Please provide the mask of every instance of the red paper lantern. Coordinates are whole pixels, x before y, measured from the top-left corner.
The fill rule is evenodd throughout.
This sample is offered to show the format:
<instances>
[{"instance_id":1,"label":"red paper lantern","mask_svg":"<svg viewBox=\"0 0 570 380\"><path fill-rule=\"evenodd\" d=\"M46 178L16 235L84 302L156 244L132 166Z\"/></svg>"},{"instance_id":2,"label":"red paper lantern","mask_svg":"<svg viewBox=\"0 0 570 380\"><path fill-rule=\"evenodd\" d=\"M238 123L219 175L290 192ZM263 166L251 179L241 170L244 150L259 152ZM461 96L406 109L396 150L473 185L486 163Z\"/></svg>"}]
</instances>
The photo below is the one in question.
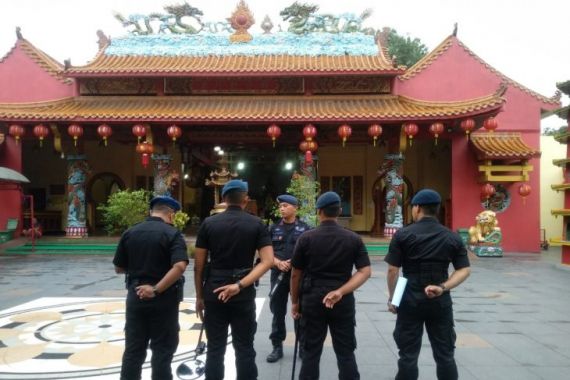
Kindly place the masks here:
<instances>
[{"instance_id":1,"label":"red paper lantern","mask_svg":"<svg viewBox=\"0 0 570 380\"><path fill-rule=\"evenodd\" d=\"M49 135L49 130L46 126L42 124L38 124L33 128L33 132L35 136L39 138L40 143L40 147L42 147L44 138Z\"/></svg>"},{"instance_id":2,"label":"red paper lantern","mask_svg":"<svg viewBox=\"0 0 570 380\"><path fill-rule=\"evenodd\" d=\"M315 126L311 124L307 124L304 128L303 130L303 134L307 141L311 141L314 137L315 138L317 134L317 130Z\"/></svg>"},{"instance_id":3,"label":"red paper lantern","mask_svg":"<svg viewBox=\"0 0 570 380\"><path fill-rule=\"evenodd\" d=\"M488 131L492 133L494 130L498 128L498 122L494 117L490 117L484 121L483 127Z\"/></svg>"},{"instance_id":4,"label":"red paper lantern","mask_svg":"<svg viewBox=\"0 0 570 380\"><path fill-rule=\"evenodd\" d=\"M339 126L337 133L338 132L339 137L342 139L342 144L344 148L345 144L345 143L348 137L352 134L352 130L350 126L346 124Z\"/></svg>"},{"instance_id":5,"label":"red paper lantern","mask_svg":"<svg viewBox=\"0 0 570 380\"><path fill-rule=\"evenodd\" d=\"M495 192L495 188L492 184L488 183L485 183L481 188L481 198L484 199L489 199Z\"/></svg>"},{"instance_id":6,"label":"red paper lantern","mask_svg":"<svg viewBox=\"0 0 570 380\"><path fill-rule=\"evenodd\" d=\"M97 133L102 137L104 141L104 145L107 146L107 138L111 136L113 132L111 127L109 125L105 124L101 124L97 129Z\"/></svg>"},{"instance_id":7,"label":"red paper lantern","mask_svg":"<svg viewBox=\"0 0 570 380\"><path fill-rule=\"evenodd\" d=\"M81 125L77 124L71 124L68 128L68 134L73 137L74 142L74 146L77 146L77 141L79 137L83 135L83 128Z\"/></svg>"},{"instance_id":8,"label":"red paper lantern","mask_svg":"<svg viewBox=\"0 0 570 380\"><path fill-rule=\"evenodd\" d=\"M154 148L152 144L151 144L146 141L143 142L136 145L136 152L141 154L141 162L144 168L146 169L149 163L150 155L154 152Z\"/></svg>"},{"instance_id":9,"label":"red paper lantern","mask_svg":"<svg viewBox=\"0 0 570 380\"><path fill-rule=\"evenodd\" d=\"M470 132L474 129L476 125L474 120L469 118L464 120L460 123L460 127L465 131L467 139L469 136Z\"/></svg>"},{"instance_id":10,"label":"red paper lantern","mask_svg":"<svg viewBox=\"0 0 570 380\"><path fill-rule=\"evenodd\" d=\"M132 132L136 137L137 135L137 143L140 143L141 138L144 136L146 136L146 129L144 125L140 124L137 124L132 127Z\"/></svg>"},{"instance_id":11,"label":"red paper lantern","mask_svg":"<svg viewBox=\"0 0 570 380\"><path fill-rule=\"evenodd\" d=\"M369 126L368 131L368 135L373 138L373 145L376 146L376 142L378 138L382 133L382 127L378 124L373 124Z\"/></svg>"},{"instance_id":12,"label":"red paper lantern","mask_svg":"<svg viewBox=\"0 0 570 380\"><path fill-rule=\"evenodd\" d=\"M410 142L410 146L412 146L413 137L419 132L419 130L418 126L414 123L405 123L404 126L404 131L406 135L409 138Z\"/></svg>"},{"instance_id":13,"label":"red paper lantern","mask_svg":"<svg viewBox=\"0 0 570 380\"><path fill-rule=\"evenodd\" d=\"M439 122L437 122L430 125L429 130L432 135L434 135L435 139L435 145L437 145L439 135L441 135L442 134L444 130L444 127L443 123Z\"/></svg>"},{"instance_id":14,"label":"red paper lantern","mask_svg":"<svg viewBox=\"0 0 570 380\"><path fill-rule=\"evenodd\" d=\"M16 139L16 144L18 144L21 137L25 134L25 130L24 127L18 124L14 124L9 126L9 135Z\"/></svg>"},{"instance_id":15,"label":"red paper lantern","mask_svg":"<svg viewBox=\"0 0 570 380\"><path fill-rule=\"evenodd\" d=\"M268 127L266 132L269 137L271 138L273 145L273 147L275 147L275 143L277 138L281 135L281 129L278 125L274 124L273 124Z\"/></svg>"},{"instance_id":16,"label":"red paper lantern","mask_svg":"<svg viewBox=\"0 0 570 380\"><path fill-rule=\"evenodd\" d=\"M309 151L314 152L318 149L318 145L316 141L309 140L305 140L301 142L299 146L299 149L303 152Z\"/></svg>"},{"instance_id":17,"label":"red paper lantern","mask_svg":"<svg viewBox=\"0 0 570 380\"><path fill-rule=\"evenodd\" d=\"M168 127L167 132L168 136L172 139L173 143L174 144L178 138L182 135L182 131L181 128L176 125L170 125L172 126Z\"/></svg>"},{"instance_id":18,"label":"red paper lantern","mask_svg":"<svg viewBox=\"0 0 570 380\"><path fill-rule=\"evenodd\" d=\"M526 197L530 195L531 191L531 189L530 185L526 184L521 184L518 189L519 194L522 198L523 200L523 204L525 204L526 198Z\"/></svg>"},{"instance_id":19,"label":"red paper lantern","mask_svg":"<svg viewBox=\"0 0 570 380\"><path fill-rule=\"evenodd\" d=\"M307 165L311 165L313 164L313 160L312 153L310 150L307 150L305 153L305 164Z\"/></svg>"}]
</instances>

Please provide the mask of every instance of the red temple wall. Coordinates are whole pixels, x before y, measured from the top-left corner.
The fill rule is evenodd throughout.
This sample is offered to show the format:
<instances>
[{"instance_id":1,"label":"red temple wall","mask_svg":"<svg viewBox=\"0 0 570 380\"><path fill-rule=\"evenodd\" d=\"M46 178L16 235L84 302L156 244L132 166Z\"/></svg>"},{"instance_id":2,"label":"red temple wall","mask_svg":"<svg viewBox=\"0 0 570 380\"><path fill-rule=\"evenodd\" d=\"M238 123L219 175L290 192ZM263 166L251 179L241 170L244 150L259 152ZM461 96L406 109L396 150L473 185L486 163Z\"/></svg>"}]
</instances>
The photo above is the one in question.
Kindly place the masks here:
<instances>
[{"instance_id":1,"label":"red temple wall","mask_svg":"<svg viewBox=\"0 0 570 380\"><path fill-rule=\"evenodd\" d=\"M16 184L10 183L0 183L0 229L4 230L5 229L8 218L19 218L21 214L21 209L22 205L20 188ZM21 145L15 143L14 139L8 136L7 136L2 149L0 149L0 166L9 168L21 172L22 166ZM21 231L22 221L20 219L18 226L18 231Z\"/></svg>"},{"instance_id":2,"label":"red temple wall","mask_svg":"<svg viewBox=\"0 0 570 380\"><path fill-rule=\"evenodd\" d=\"M73 95L74 87L73 85L63 83L49 74L20 49L16 46L0 63L0 102L31 102L57 99Z\"/></svg>"},{"instance_id":3,"label":"red temple wall","mask_svg":"<svg viewBox=\"0 0 570 380\"><path fill-rule=\"evenodd\" d=\"M500 86L503 78L492 72L455 42L454 44L428 67L414 77L406 81L396 80L395 90L397 94L423 100L442 101L455 101L484 96L494 93ZM533 190L524 203L518 192L519 183L504 183L511 196L511 205L505 212L498 214L499 224L503 233L503 247L506 251L529 252L540 252L540 167L538 159L534 159L530 163L534 168L528 183ZM452 229L464 228L474 225L474 217L483 210L480 203L480 184L477 180L478 175L477 164L474 154L464 137L453 137L452 154ZM553 105L548 105L527 93L509 84L505 97L507 101L502 112L498 115L499 131L521 132L523 139L530 147L540 148L540 108L557 108Z\"/></svg>"}]
</instances>

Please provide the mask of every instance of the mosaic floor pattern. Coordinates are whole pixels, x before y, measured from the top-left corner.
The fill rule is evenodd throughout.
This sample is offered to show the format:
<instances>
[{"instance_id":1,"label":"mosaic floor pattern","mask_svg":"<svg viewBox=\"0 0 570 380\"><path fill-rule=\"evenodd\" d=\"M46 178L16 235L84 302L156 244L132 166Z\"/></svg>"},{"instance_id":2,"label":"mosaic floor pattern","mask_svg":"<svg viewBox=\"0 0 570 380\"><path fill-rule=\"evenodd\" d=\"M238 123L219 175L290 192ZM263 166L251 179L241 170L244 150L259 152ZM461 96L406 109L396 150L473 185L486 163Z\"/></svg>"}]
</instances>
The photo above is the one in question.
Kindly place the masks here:
<instances>
[{"instance_id":1,"label":"mosaic floor pattern","mask_svg":"<svg viewBox=\"0 0 570 380\"><path fill-rule=\"evenodd\" d=\"M124 324L125 304L123 298L40 298L16 307L0 311L0 379L22 380L27 379L91 379L104 380L117 379L120 371L121 359L124 348ZM180 306L180 344L174 356L172 367L175 379L191 380L204 378L195 371L204 365L205 355L196 355L195 350L198 340L201 324L195 313L194 299L186 299ZM234 361L235 355L232 347L229 343L225 358L226 366L226 379L235 379ZM149 350L143 369L143 380L150 379L150 360L151 354ZM264 299L257 299L257 318L262 308Z\"/></svg>"}]
</instances>

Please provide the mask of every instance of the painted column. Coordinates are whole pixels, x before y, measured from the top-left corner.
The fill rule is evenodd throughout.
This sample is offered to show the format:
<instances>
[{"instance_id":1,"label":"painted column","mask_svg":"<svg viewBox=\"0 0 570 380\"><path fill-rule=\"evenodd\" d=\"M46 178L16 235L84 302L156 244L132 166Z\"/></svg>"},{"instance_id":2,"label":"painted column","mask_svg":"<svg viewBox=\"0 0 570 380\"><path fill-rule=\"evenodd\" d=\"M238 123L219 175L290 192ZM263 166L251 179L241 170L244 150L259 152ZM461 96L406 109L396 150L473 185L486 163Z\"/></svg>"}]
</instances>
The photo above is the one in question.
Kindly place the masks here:
<instances>
[{"instance_id":1,"label":"painted column","mask_svg":"<svg viewBox=\"0 0 570 380\"><path fill-rule=\"evenodd\" d=\"M386 205L385 216L384 237L392 237L398 229L403 228L403 215L402 211L403 193L404 182L403 177L403 168L404 156L401 154L386 154L380 173L384 178L386 189L386 196L385 205Z\"/></svg>"},{"instance_id":2,"label":"painted column","mask_svg":"<svg viewBox=\"0 0 570 380\"><path fill-rule=\"evenodd\" d=\"M86 179L89 173L89 166L85 155L71 155L67 157L68 163L68 212L66 232L66 237L80 238L88 236L86 221L86 208L85 185Z\"/></svg>"},{"instance_id":3,"label":"painted column","mask_svg":"<svg viewBox=\"0 0 570 380\"><path fill-rule=\"evenodd\" d=\"M154 165L153 169L154 175L154 196L172 196L175 198L178 196L171 194L179 180L179 174L175 171L171 169L172 156L169 154L163 154L161 155L155 154L152 156Z\"/></svg>"}]
</instances>

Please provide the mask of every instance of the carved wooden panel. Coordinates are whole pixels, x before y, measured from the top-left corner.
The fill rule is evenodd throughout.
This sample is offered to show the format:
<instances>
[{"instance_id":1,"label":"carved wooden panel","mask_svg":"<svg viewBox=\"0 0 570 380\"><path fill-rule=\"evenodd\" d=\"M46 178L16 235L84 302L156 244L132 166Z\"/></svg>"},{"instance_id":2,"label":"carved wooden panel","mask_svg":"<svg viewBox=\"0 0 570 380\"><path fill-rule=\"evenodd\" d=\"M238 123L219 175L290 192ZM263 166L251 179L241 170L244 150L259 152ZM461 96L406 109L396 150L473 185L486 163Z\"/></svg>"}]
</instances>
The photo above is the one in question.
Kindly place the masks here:
<instances>
[{"instance_id":1,"label":"carved wooden panel","mask_svg":"<svg viewBox=\"0 0 570 380\"><path fill-rule=\"evenodd\" d=\"M340 216L351 216L352 212L351 191L351 176L332 176L332 191L334 191L339 195L341 199L341 204L342 210Z\"/></svg>"},{"instance_id":2,"label":"carved wooden panel","mask_svg":"<svg viewBox=\"0 0 570 380\"><path fill-rule=\"evenodd\" d=\"M154 95L158 92L156 90L155 79L151 78L86 78L81 80L80 85L80 95Z\"/></svg>"},{"instance_id":3,"label":"carved wooden panel","mask_svg":"<svg viewBox=\"0 0 570 380\"><path fill-rule=\"evenodd\" d=\"M192 94L272 94L277 94L279 90L279 80L275 78L235 77L211 77L209 78L193 78L191 87L192 89Z\"/></svg>"},{"instance_id":4,"label":"carved wooden panel","mask_svg":"<svg viewBox=\"0 0 570 380\"><path fill-rule=\"evenodd\" d=\"M188 95L192 93L192 78L165 78L164 83L164 93L167 95Z\"/></svg>"},{"instance_id":5,"label":"carved wooden panel","mask_svg":"<svg viewBox=\"0 0 570 380\"><path fill-rule=\"evenodd\" d=\"M363 176L353 176L353 214L358 215L362 215L363 211Z\"/></svg>"},{"instance_id":6,"label":"carved wooden panel","mask_svg":"<svg viewBox=\"0 0 570 380\"><path fill-rule=\"evenodd\" d=\"M391 82L389 78L377 77L320 77L315 82L313 92L315 94L337 94L358 93L362 94L369 93L391 93Z\"/></svg>"},{"instance_id":7,"label":"carved wooden panel","mask_svg":"<svg viewBox=\"0 0 570 380\"><path fill-rule=\"evenodd\" d=\"M279 94L287 95L290 94L304 94L304 79L297 77L290 78L279 78Z\"/></svg>"},{"instance_id":8,"label":"carved wooden panel","mask_svg":"<svg viewBox=\"0 0 570 380\"><path fill-rule=\"evenodd\" d=\"M330 191L331 187L330 186L330 177L326 176L321 176L320 179L320 192L323 193L329 191Z\"/></svg>"}]
</instances>

